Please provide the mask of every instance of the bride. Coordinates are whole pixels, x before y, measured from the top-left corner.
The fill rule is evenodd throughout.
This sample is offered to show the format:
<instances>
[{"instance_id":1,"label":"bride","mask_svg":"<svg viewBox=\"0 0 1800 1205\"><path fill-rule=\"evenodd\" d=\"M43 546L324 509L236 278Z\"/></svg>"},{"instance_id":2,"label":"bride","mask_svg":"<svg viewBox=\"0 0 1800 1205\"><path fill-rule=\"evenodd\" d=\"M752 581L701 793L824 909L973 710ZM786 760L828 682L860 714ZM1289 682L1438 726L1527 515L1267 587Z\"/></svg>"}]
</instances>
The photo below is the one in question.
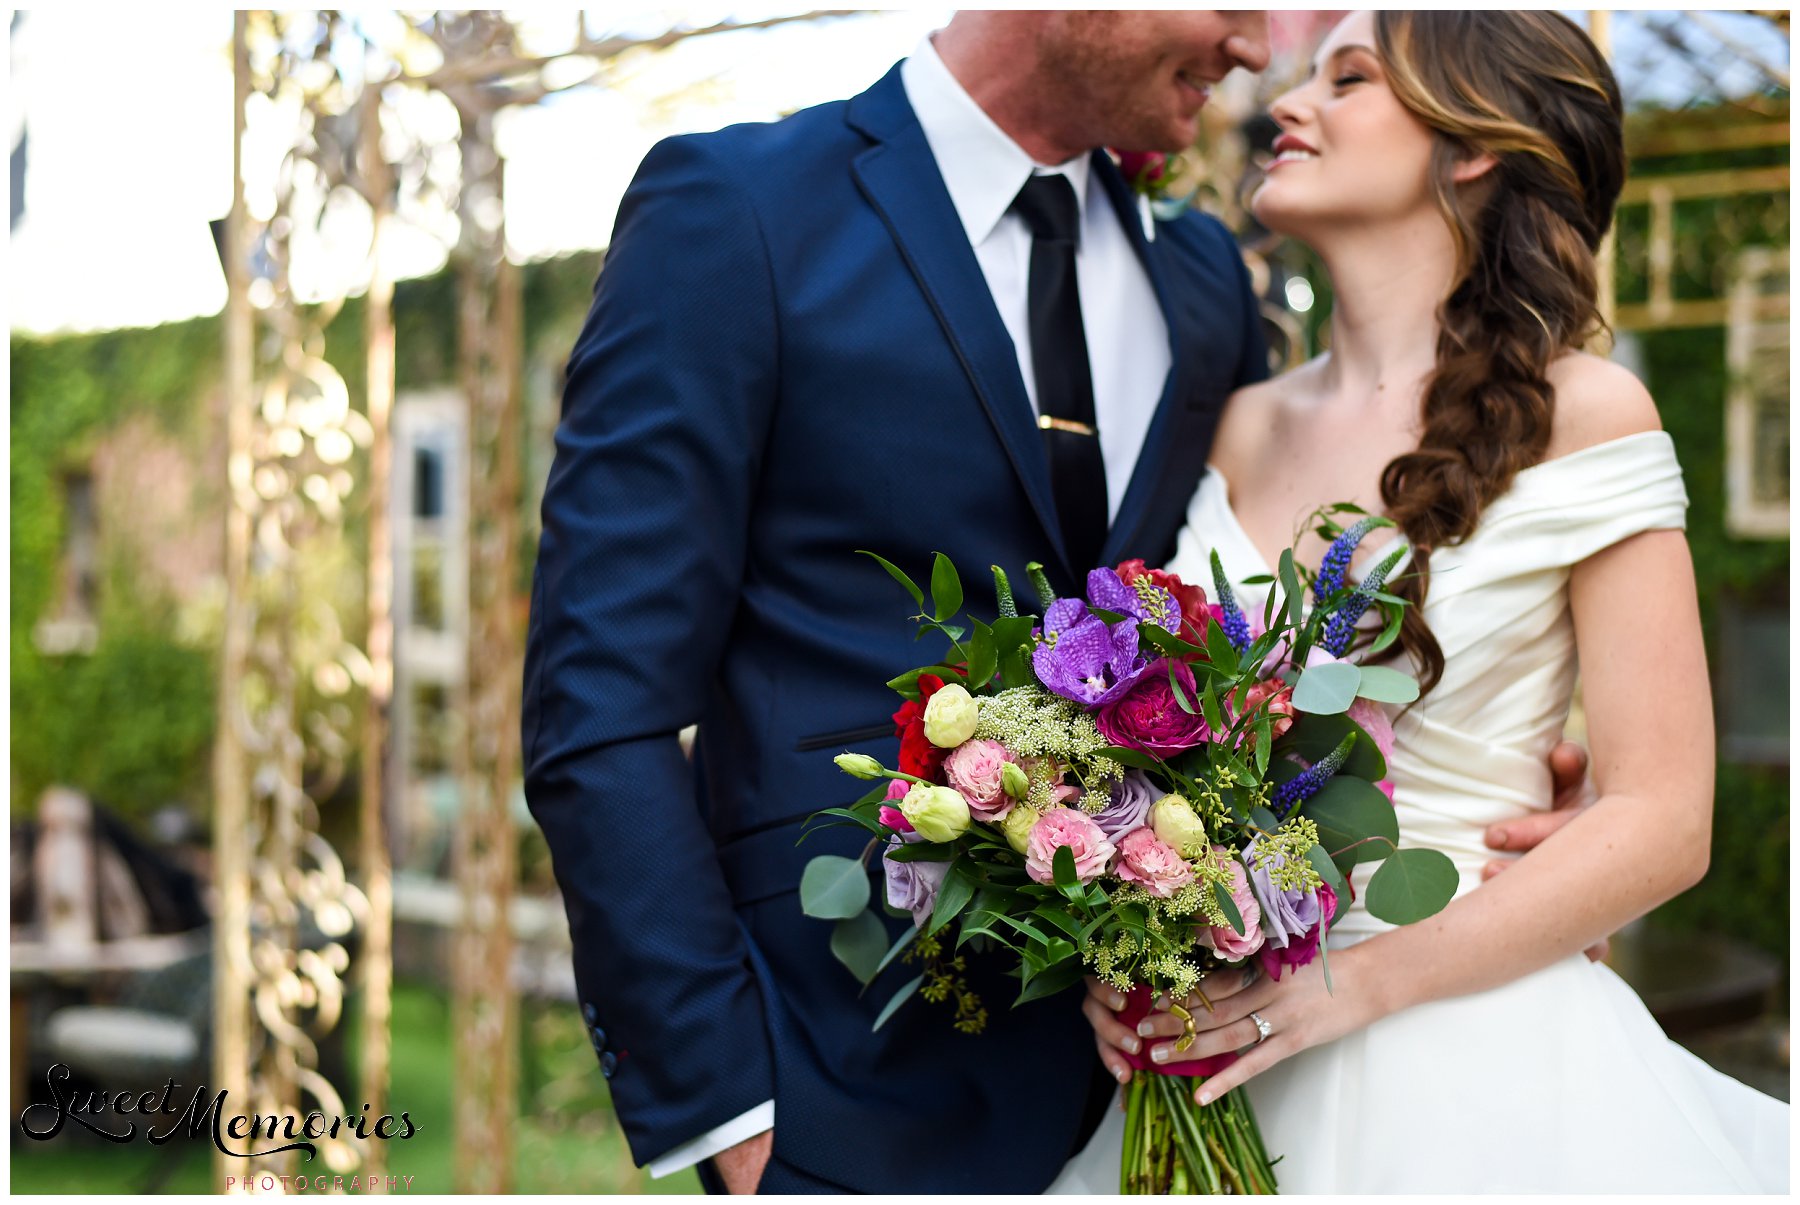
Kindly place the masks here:
<instances>
[{"instance_id":1,"label":"bride","mask_svg":"<svg viewBox=\"0 0 1800 1205\"><path fill-rule=\"evenodd\" d=\"M1576 25L1553 13L1416 11L1350 15L1324 41L1308 78L1272 108L1283 134L1252 208L1263 224L1313 246L1330 271L1335 297L1329 352L1281 378L1246 389L1230 405L1171 570L1203 582L1214 549L1234 581L1263 574L1314 506L1345 499L1394 518L1410 545L1412 602L1401 644L1428 692L1394 719L1391 775L1402 844L1442 849L1462 874L1456 898L1435 918L1394 929L1363 910L1364 872L1330 932L1331 992L1318 962L1277 980L1216 974L1189 1059L1243 1049L1242 1058L1203 1086L1202 1102L1246 1085L1284 1193L1530 1191L1787 1192L1788 1106L1717 1073L1665 1037L1639 999L1582 948L1693 885L1706 871L1714 777L1712 711L1684 519L1682 472L1649 395L1627 371L1580 350L1597 322L1595 253L1610 222L1625 170L1619 90L1602 56ZM1565 722L1579 660L1599 799L1527 857L1483 884L1484 829L1542 807L1551 795L1545 758ZM1167 1047L1182 1025L1164 1011L1136 1035L1109 1015L1124 1001L1096 982L1087 1005L1105 1061L1122 1083L1131 1073L1113 1047ZM1050 1191L1117 1192L1121 1124L1117 1110ZM1316 565L1324 545L1309 532L1297 555ZM1361 571L1387 550L1364 550Z\"/></svg>"}]
</instances>

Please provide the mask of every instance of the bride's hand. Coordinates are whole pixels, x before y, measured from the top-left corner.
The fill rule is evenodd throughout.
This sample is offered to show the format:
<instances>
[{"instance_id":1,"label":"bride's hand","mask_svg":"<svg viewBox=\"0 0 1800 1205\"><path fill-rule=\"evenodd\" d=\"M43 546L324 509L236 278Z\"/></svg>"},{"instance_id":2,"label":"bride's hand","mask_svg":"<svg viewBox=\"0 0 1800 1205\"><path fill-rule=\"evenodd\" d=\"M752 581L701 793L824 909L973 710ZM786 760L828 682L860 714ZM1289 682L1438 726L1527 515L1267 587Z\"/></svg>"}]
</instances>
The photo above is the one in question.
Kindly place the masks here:
<instances>
[{"instance_id":1,"label":"bride's hand","mask_svg":"<svg viewBox=\"0 0 1800 1205\"><path fill-rule=\"evenodd\" d=\"M1123 1050L1135 1055L1142 1050L1145 1042L1160 1037L1178 1037L1183 1031L1182 1021L1169 1011L1169 1000L1159 995L1148 1017L1143 1020L1135 1031L1118 1021L1115 1014L1125 1007L1126 996L1092 975L1086 976L1087 996L1083 1003L1083 1011L1095 1031L1096 1045L1102 1062L1120 1084L1129 1083L1133 1068L1118 1052ZM1252 968L1247 971L1226 969L1203 976L1197 988L1218 1008L1259 980ZM1197 1028L1206 1014L1197 994L1188 998L1187 1006L1195 1013ZM1191 1050L1181 1058L1203 1057ZM1156 1047L1152 1045L1152 1058L1157 1058Z\"/></svg>"},{"instance_id":2,"label":"bride's hand","mask_svg":"<svg viewBox=\"0 0 1800 1205\"><path fill-rule=\"evenodd\" d=\"M1259 974L1245 987L1235 971L1214 972L1200 988L1212 1005L1210 1012L1196 993L1187 1002L1198 1038L1186 1051L1175 1052L1173 1040L1183 1033L1182 1019L1165 1011L1155 1012L1143 1023L1153 1031L1149 1053L1156 1062L1196 1060L1243 1049L1242 1055L1226 1069L1207 1078L1195 1095L1201 1105L1220 1098L1283 1059L1366 1026L1381 1014L1368 993L1355 989L1357 958L1352 947L1333 955L1334 992L1327 992L1321 960L1285 972L1279 982ZM1260 1042L1253 1012L1270 1026L1270 1036Z\"/></svg>"}]
</instances>

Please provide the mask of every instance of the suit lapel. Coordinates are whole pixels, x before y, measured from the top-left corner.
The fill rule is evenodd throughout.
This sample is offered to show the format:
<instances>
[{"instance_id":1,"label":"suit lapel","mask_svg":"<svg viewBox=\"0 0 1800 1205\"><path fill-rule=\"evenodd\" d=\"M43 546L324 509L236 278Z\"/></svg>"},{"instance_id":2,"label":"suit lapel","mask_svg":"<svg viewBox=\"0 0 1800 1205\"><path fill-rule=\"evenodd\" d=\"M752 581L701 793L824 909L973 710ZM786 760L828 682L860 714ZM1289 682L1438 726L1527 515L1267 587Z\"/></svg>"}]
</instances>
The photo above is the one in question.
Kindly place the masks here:
<instances>
[{"instance_id":1,"label":"suit lapel","mask_svg":"<svg viewBox=\"0 0 1800 1205\"><path fill-rule=\"evenodd\" d=\"M1127 548L1131 548L1145 520L1165 470L1179 399L1186 395L1187 375L1191 369L1184 356L1183 306L1176 304L1166 258L1166 240L1152 241L1145 237L1136 198L1105 151L1094 151L1092 168L1100 177L1134 248L1149 276L1168 329L1171 364L1160 399L1136 461L1134 471L1104 544L1103 559L1108 565L1118 563Z\"/></svg>"},{"instance_id":2,"label":"suit lapel","mask_svg":"<svg viewBox=\"0 0 1800 1205\"><path fill-rule=\"evenodd\" d=\"M1073 578L1056 513L1047 459L1018 367L1018 353L995 306L990 291L921 128L905 96L898 65L876 85L850 102L846 120L875 141L851 165L859 188L885 222L1007 451L1013 470L1020 479L1057 560Z\"/></svg>"}]
</instances>

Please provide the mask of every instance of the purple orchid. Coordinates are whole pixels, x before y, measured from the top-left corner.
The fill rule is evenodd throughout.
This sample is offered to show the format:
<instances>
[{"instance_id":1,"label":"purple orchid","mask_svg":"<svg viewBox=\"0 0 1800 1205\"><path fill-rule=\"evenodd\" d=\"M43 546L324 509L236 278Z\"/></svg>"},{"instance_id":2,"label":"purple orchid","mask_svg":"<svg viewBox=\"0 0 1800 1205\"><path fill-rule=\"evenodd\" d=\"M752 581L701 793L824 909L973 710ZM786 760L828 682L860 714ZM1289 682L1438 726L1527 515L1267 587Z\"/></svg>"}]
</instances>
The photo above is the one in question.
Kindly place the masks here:
<instances>
[{"instance_id":1,"label":"purple orchid","mask_svg":"<svg viewBox=\"0 0 1800 1205\"><path fill-rule=\"evenodd\" d=\"M1113 569L1094 569L1087 577L1087 599L1060 598L1047 607L1040 633L1046 640L1032 651L1033 668L1043 685L1054 693L1089 707L1099 707L1125 694L1153 661L1139 650L1137 622L1147 620L1171 631L1179 630L1180 609L1171 593L1142 579L1136 589L1124 584ZM1089 609L1110 611L1125 617L1110 626Z\"/></svg>"}]
</instances>

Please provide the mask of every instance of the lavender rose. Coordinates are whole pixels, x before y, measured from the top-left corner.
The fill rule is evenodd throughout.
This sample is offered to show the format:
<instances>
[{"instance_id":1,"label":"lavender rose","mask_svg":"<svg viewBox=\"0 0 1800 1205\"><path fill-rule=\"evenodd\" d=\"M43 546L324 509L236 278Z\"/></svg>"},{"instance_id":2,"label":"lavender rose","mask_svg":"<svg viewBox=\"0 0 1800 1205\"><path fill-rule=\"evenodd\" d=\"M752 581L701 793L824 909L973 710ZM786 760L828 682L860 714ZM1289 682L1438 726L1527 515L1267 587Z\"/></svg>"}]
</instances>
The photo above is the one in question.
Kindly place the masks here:
<instances>
[{"instance_id":1,"label":"lavender rose","mask_svg":"<svg viewBox=\"0 0 1800 1205\"><path fill-rule=\"evenodd\" d=\"M1137 749L1158 756L1168 756L1197 746L1210 738L1210 730L1198 710L1194 675L1185 663L1174 662L1174 674L1196 712L1191 714L1181 707L1170 684L1168 660L1154 662L1136 683L1119 698L1101 708L1095 718L1100 732L1113 745Z\"/></svg>"},{"instance_id":2,"label":"lavender rose","mask_svg":"<svg viewBox=\"0 0 1800 1205\"><path fill-rule=\"evenodd\" d=\"M1278 852L1271 856L1264 867L1250 869L1250 879L1262 906L1269 939L1260 956L1265 970L1274 978L1279 979L1282 968L1306 965L1313 960L1328 922L1335 917L1337 898L1333 890L1325 885L1305 891L1277 888L1271 874L1286 863L1287 855ZM1245 854L1252 866L1260 843L1258 838L1252 841Z\"/></svg>"},{"instance_id":3,"label":"lavender rose","mask_svg":"<svg viewBox=\"0 0 1800 1205\"><path fill-rule=\"evenodd\" d=\"M1121 781L1112 788L1111 799L1107 807L1092 818L1105 835L1116 844L1130 831L1148 824L1151 807L1162 794L1142 771L1132 769L1125 772Z\"/></svg>"},{"instance_id":4,"label":"lavender rose","mask_svg":"<svg viewBox=\"0 0 1800 1205\"><path fill-rule=\"evenodd\" d=\"M949 867L949 862L921 861L899 862L884 856L882 861L886 879L886 898L890 905L911 912L916 927L923 927L930 916ZM888 840L889 850L922 840L916 833L905 833Z\"/></svg>"}]
</instances>

